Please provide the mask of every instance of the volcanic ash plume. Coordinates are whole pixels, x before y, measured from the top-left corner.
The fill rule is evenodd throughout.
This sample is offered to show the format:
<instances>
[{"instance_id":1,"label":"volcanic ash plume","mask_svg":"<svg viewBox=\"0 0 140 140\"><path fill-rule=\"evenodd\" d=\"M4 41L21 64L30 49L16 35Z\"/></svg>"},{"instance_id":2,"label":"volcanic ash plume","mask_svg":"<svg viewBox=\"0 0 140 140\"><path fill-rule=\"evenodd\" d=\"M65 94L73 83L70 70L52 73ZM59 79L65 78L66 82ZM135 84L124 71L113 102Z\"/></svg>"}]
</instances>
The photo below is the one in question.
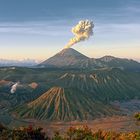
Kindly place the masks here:
<instances>
[{"instance_id":1,"label":"volcanic ash plume","mask_svg":"<svg viewBox=\"0 0 140 140\"><path fill-rule=\"evenodd\" d=\"M83 41L87 39L91 36L93 35L93 29L94 25L92 21L86 20L81 20L83 21L79 21L79 22L76 26L72 28L72 32L75 36L71 39L70 39L69 43L65 46L65 48L69 48L73 45L81 41Z\"/></svg>"},{"instance_id":2,"label":"volcanic ash plume","mask_svg":"<svg viewBox=\"0 0 140 140\"><path fill-rule=\"evenodd\" d=\"M12 86L10 91L11 93L15 93L17 89L17 87L19 84L19 82L16 83Z\"/></svg>"}]
</instances>

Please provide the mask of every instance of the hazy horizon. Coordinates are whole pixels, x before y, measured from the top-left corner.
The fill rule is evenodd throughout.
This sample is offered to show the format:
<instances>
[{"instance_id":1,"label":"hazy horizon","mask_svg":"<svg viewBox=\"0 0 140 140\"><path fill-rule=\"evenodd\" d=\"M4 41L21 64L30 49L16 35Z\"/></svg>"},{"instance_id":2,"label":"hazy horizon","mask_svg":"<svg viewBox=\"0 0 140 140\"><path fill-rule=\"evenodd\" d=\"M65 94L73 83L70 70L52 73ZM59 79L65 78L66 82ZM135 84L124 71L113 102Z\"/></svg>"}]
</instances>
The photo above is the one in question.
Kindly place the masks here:
<instances>
[{"instance_id":1,"label":"hazy horizon","mask_svg":"<svg viewBox=\"0 0 140 140\"><path fill-rule=\"evenodd\" d=\"M48 59L61 51L62 50L59 50L53 53L52 54L52 55L43 59L29 58L22 58L18 59L8 58L10 59L4 58L0 58L0 60L7 61L15 61L16 63L16 61L20 62L24 62L22 61L27 62L40 63L46 60L47 59ZM87 55L83 52L81 52L78 50L74 48L72 49L74 49L85 55L90 58L95 58L96 59L106 56L111 56L120 58L124 59L122 58L127 59L131 59L136 61L140 63L140 59L133 58L121 57L108 54L106 54L102 56L92 57L93 56L88 56L88 53Z\"/></svg>"}]
</instances>

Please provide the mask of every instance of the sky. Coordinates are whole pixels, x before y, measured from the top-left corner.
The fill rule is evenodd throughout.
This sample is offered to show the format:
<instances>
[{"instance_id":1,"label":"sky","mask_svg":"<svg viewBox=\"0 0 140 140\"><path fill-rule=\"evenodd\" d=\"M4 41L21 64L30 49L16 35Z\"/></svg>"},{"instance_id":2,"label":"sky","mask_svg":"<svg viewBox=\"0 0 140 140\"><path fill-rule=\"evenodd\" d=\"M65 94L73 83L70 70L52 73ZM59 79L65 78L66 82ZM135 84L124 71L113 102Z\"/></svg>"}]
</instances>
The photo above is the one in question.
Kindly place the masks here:
<instances>
[{"instance_id":1,"label":"sky","mask_svg":"<svg viewBox=\"0 0 140 140\"><path fill-rule=\"evenodd\" d=\"M125 58L134 59L140 62L140 1L138 0L0 0L0 58L7 59L35 59L39 61L42 61L50 57L56 53L62 50L63 48L73 36L71 32L71 28L77 24L81 20L87 19L92 20L95 26L93 36L89 39L85 41L79 43L73 46L73 48L88 56L93 58L97 58L101 57L105 55L110 55L118 57Z\"/></svg>"}]
</instances>

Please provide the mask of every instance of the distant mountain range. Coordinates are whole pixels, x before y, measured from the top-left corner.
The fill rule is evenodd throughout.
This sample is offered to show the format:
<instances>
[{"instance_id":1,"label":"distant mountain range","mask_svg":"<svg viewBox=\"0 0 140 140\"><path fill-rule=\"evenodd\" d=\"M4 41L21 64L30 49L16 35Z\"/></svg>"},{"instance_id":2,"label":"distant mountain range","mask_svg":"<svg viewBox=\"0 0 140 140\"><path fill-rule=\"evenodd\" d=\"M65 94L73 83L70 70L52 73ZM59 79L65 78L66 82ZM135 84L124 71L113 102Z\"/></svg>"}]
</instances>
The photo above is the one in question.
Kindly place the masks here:
<instances>
[{"instance_id":1,"label":"distant mountain range","mask_svg":"<svg viewBox=\"0 0 140 140\"><path fill-rule=\"evenodd\" d=\"M34 60L29 59L21 60L10 60L4 59L0 59L0 67L11 66L22 66L20 67L28 66L26 67L30 66L34 66L38 64L38 62Z\"/></svg>"},{"instance_id":2,"label":"distant mountain range","mask_svg":"<svg viewBox=\"0 0 140 140\"><path fill-rule=\"evenodd\" d=\"M140 63L131 59L125 59L119 58L112 56L106 56L99 58L90 58L82 54L74 49L70 48L67 49L64 49L55 55L46 60L39 64L40 63L35 60L30 59L20 60L12 60L0 59L0 67L12 66L27 67L46 68L53 68L72 69L84 69L95 70L101 68L117 68L134 71L140 71Z\"/></svg>"},{"instance_id":3,"label":"distant mountain range","mask_svg":"<svg viewBox=\"0 0 140 140\"><path fill-rule=\"evenodd\" d=\"M69 49L64 49L52 57L46 60L37 66L43 67L56 68L69 68L84 69L88 69L93 70L101 68L109 68L113 67L123 69L136 71L140 71L140 63L137 62L133 60L117 58L112 56L105 56L101 58L96 59L94 58L90 58L86 56L71 48L67 48Z\"/></svg>"}]
</instances>

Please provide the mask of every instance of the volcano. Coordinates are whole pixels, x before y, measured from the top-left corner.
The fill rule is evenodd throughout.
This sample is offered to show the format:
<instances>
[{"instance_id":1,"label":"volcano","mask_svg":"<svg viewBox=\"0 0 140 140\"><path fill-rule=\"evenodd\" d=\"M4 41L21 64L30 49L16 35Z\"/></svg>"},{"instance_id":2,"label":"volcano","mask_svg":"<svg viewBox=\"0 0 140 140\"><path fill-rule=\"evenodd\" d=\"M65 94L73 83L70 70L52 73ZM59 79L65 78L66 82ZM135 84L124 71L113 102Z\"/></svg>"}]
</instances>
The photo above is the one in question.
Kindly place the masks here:
<instances>
[{"instance_id":1,"label":"volcano","mask_svg":"<svg viewBox=\"0 0 140 140\"><path fill-rule=\"evenodd\" d=\"M105 56L97 59L93 58L90 58L72 48L67 48L65 49L64 49L55 55L46 60L37 66L40 66L38 67L53 68L62 68L70 69L72 68L77 69L81 69L92 70L106 68L119 68L124 70L135 71L140 71L140 63L137 62L131 59L130 60L125 58L119 58L112 56Z\"/></svg>"},{"instance_id":2,"label":"volcano","mask_svg":"<svg viewBox=\"0 0 140 140\"><path fill-rule=\"evenodd\" d=\"M92 95L88 94L86 94L79 89L72 88L52 87L52 88L35 100L23 106L18 108L16 111L18 114L24 118L35 118L41 120L69 121L70 120L81 120L92 119L102 115L102 116L106 115L110 116L114 114L119 114L120 112L111 106L95 100Z\"/></svg>"},{"instance_id":3,"label":"volcano","mask_svg":"<svg viewBox=\"0 0 140 140\"><path fill-rule=\"evenodd\" d=\"M60 68L83 68L81 69L89 67L90 63L90 58L73 49L71 48L67 48L65 49L64 49L52 57L41 63L39 66L44 67Z\"/></svg>"}]
</instances>

